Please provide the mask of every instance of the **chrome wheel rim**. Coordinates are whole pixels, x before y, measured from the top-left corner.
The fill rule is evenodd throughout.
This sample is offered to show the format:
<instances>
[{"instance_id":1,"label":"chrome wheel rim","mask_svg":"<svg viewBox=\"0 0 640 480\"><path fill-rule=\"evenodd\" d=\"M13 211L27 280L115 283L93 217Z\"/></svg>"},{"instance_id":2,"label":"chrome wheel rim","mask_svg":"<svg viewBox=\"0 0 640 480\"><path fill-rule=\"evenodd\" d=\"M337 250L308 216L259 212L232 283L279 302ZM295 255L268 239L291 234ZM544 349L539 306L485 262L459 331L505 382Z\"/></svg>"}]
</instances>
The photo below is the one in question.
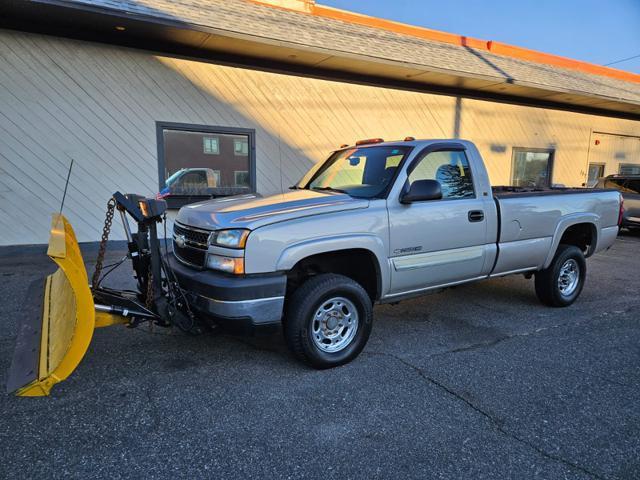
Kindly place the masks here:
<instances>
[{"instance_id":1,"label":"chrome wheel rim","mask_svg":"<svg viewBox=\"0 0 640 480\"><path fill-rule=\"evenodd\" d=\"M342 350L350 344L355 336L358 328L359 319L358 312L353 302L343 297L333 297L323 302L321 306L315 312L312 323L312 338L316 347L325 352L334 353Z\"/></svg>"},{"instance_id":2,"label":"chrome wheel rim","mask_svg":"<svg viewBox=\"0 0 640 480\"><path fill-rule=\"evenodd\" d=\"M579 283L579 274L580 272L578 262L574 259L566 260L560 269L558 280L558 286L560 293L564 296L569 296L573 294Z\"/></svg>"}]
</instances>

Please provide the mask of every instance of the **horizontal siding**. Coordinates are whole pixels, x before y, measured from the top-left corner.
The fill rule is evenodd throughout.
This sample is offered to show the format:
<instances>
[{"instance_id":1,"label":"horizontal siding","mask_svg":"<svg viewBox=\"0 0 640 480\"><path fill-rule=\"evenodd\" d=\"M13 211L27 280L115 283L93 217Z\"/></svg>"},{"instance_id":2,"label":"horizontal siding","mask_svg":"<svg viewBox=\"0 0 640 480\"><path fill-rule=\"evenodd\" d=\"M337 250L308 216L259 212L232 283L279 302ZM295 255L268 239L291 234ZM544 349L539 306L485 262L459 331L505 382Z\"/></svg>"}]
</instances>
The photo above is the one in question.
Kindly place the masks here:
<instances>
[{"instance_id":1,"label":"horizontal siding","mask_svg":"<svg viewBox=\"0 0 640 480\"><path fill-rule=\"evenodd\" d=\"M256 71L163 56L130 49L17 32L0 30L0 174L0 245L47 242L50 213L58 209L70 160L75 161L65 208L81 242L99 240L106 201L114 190L152 195L157 191L158 168L155 121L163 121L256 129L257 188L261 194L278 193L297 181L313 163L323 159L335 146L369 136L396 139L410 135L419 138L447 138L457 135L475 141L485 158L493 184L510 183L512 147L555 148L554 183L576 186L585 182L593 131L624 135L639 135L640 122L360 85ZM122 239L121 228L115 227L112 238Z\"/></svg>"}]
</instances>

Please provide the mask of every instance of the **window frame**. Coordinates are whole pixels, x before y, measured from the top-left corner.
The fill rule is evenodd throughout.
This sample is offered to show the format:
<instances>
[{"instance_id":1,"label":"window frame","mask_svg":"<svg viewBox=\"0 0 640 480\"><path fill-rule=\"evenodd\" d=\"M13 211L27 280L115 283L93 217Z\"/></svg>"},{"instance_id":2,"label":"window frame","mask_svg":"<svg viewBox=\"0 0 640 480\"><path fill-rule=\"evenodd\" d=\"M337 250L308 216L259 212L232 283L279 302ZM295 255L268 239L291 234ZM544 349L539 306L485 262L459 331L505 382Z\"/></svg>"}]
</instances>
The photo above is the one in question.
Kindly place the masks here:
<instances>
[{"instance_id":1,"label":"window frame","mask_svg":"<svg viewBox=\"0 0 640 480\"><path fill-rule=\"evenodd\" d=\"M598 177L593 185L593 187L597 186L598 183L600 179L606 177L605 173L606 167L606 163L598 162L589 162L587 168L587 175L586 182L584 185L590 188L589 183L589 171L593 165L594 166L601 167L601 172L603 174Z\"/></svg>"},{"instance_id":2,"label":"window frame","mask_svg":"<svg viewBox=\"0 0 640 480\"><path fill-rule=\"evenodd\" d=\"M234 156L240 157L244 157L249 155L248 151L246 155L244 152L237 153L236 148L237 143L241 140L235 139L234 140ZM250 148L248 144L247 146L247 151Z\"/></svg>"},{"instance_id":3,"label":"window frame","mask_svg":"<svg viewBox=\"0 0 640 480\"><path fill-rule=\"evenodd\" d=\"M515 166L516 160L516 153L520 152L543 153L549 153L549 157L547 171L547 185L543 187L534 187L537 188L551 188L553 184L553 179L555 159L555 148L541 148L519 147L512 147L511 169L510 182L511 186L515 186L515 174L516 170Z\"/></svg>"},{"instance_id":4,"label":"window frame","mask_svg":"<svg viewBox=\"0 0 640 480\"><path fill-rule=\"evenodd\" d=\"M203 154L208 155L219 155L220 153L220 140L219 136L209 135L211 136L207 136L203 137ZM210 152L206 150L206 146L207 140L212 140L215 139L216 143L216 151L210 151Z\"/></svg>"},{"instance_id":5,"label":"window frame","mask_svg":"<svg viewBox=\"0 0 640 480\"><path fill-rule=\"evenodd\" d=\"M248 155L249 189L250 193L255 193L257 184L256 173L256 158L255 129L182 123L163 121L156 121L156 132L158 175L158 185L159 191L166 187L164 173L166 165L165 157L164 134L164 130L173 130L217 135L245 135L248 139ZM204 195L192 195L190 196L170 196L166 198L169 208L176 209L193 202L219 197L218 196Z\"/></svg>"},{"instance_id":6,"label":"window frame","mask_svg":"<svg viewBox=\"0 0 640 480\"><path fill-rule=\"evenodd\" d=\"M239 185L238 181L237 180L237 175L240 174L250 173L246 170L234 170L234 186L238 187Z\"/></svg>"},{"instance_id":7,"label":"window frame","mask_svg":"<svg viewBox=\"0 0 640 480\"><path fill-rule=\"evenodd\" d=\"M618 166L618 173L619 175L632 176L638 175L640 174L632 173L622 173L623 168L627 167L636 168L640 169L640 164L636 163L619 163Z\"/></svg>"}]
</instances>

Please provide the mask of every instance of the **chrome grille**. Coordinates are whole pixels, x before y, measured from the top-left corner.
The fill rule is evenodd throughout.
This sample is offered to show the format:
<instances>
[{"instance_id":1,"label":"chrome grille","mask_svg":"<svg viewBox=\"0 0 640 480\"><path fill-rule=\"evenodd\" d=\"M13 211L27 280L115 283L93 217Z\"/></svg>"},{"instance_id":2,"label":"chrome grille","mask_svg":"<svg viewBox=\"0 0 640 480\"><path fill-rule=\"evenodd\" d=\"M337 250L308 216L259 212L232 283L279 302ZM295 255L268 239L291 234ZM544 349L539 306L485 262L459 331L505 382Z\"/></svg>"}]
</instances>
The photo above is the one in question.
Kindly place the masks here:
<instances>
[{"instance_id":1,"label":"chrome grille","mask_svg":"<svg viewBox=\"0 0 640 480\"><path fill-rule=\"evenodd\" d=\"M182 235L188 243L196 244L196 246L201 246L206 249L208 244L208 239L210 232L204 230L196 229L178 224L179 223L174 223L174 236L178 235Z\"/></svg>"},{"instance_id":2,"label":"chrome grille","mask_svg":"<svg viewBox=\"0 0 640 480\"><path fill-rule=\"evenodd\" d=\"M181 247L177 245L174 240L173 248L175 256L180 260L185 263L198 267L203 267L205 263L206 252L207 251L189 247Z\"/></svg>"},{"instance_id":3,"label":"chrome grille","mask_svg":"<svg viewBox=\"0 0 640 480\"><path fill-rule=\"evenodd\" d=\"M180 224L174 222L173 245L174 255L183 262L198 267L203 267L205 263L208 246L208 239L210 232Z\"/></svg>"}]
</instances>

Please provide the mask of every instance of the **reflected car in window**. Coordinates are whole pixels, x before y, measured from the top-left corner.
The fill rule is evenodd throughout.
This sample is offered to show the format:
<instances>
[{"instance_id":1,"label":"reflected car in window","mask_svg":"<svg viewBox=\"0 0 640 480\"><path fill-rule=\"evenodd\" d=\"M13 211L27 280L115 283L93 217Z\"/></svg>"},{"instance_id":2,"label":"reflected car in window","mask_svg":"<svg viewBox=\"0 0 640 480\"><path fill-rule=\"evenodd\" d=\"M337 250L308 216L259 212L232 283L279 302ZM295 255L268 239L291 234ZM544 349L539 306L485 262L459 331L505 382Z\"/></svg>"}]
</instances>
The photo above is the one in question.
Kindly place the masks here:
<instances>
[{"instance_id":1,"label":"reflected car in window","mask_svg":"<svg viewBox=\"0 0 640 480\"><path fill-rule=\"evenodd\" d=\"M171 195L190 196L206 194L207 191L214 189L219 186L220 180L220 171L207 168L183 168L172 174L166 181L166 187L161 190L156 197L161 198L165 198Z\"/></svg>"}]
</instances>

